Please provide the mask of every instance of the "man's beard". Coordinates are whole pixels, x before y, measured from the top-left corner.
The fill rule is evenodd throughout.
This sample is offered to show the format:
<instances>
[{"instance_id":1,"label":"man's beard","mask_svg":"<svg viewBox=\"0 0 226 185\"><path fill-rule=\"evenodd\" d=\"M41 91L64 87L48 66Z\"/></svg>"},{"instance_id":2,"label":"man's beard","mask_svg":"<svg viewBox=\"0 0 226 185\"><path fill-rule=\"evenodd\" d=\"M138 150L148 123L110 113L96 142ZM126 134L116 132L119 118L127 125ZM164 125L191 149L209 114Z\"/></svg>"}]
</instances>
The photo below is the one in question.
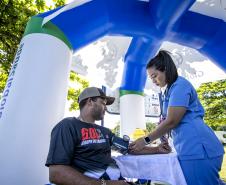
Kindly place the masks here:
<instances>
[{"instance_id":1,"label":"man's beard","mask_svg":"<svg viewBox=\"0 0 226 185\"><path fill-rule=\"evenodd\" d=\"M96 109L94 107L93 112L92 114L94 119L98 121L98 120L102 120L104 116L104 112L99 110L97 106Z\"/></svg>"}]
</instances>

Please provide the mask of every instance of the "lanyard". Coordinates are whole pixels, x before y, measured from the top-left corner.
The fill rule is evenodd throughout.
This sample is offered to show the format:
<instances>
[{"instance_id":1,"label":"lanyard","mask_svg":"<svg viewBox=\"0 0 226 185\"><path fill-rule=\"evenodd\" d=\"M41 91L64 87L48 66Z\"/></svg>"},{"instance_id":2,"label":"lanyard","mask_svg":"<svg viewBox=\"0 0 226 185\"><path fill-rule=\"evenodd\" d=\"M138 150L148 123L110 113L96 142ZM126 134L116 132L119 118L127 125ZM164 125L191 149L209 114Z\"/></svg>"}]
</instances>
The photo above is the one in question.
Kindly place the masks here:
<instances>
[{"instance_id":1,"label":"lanyard","mask_svg":"<svg viewBox=\"0 0 226 185\"><path fill-rule=\"evenodd\" d=\"M167 86L163 94L161 90L160 94L159 92L160 109L160 116L159 123L157 124L161 124L166 118L166 112L164 116L163 114L163 101L165 101L165 99L168 94L168 86ZM162 143L167 142L168 144L168 139L171 135L171 131L170 130L167 134L160 137L160 140Z\"/></svg>"},{"instance_id":2,"label":"lanyard","mask_svg":"<svg viewBox=\"0 0 226 185\"><path fill-rule=\"evenodd\" d=\"M159 94L160 108L160 122L164 120L166 118L166 114L167 113L163 114L163 101L165 101L165 99L168 94L168 86L167 86L163 94L162 90Z\"/></svg>"}]
</instances>

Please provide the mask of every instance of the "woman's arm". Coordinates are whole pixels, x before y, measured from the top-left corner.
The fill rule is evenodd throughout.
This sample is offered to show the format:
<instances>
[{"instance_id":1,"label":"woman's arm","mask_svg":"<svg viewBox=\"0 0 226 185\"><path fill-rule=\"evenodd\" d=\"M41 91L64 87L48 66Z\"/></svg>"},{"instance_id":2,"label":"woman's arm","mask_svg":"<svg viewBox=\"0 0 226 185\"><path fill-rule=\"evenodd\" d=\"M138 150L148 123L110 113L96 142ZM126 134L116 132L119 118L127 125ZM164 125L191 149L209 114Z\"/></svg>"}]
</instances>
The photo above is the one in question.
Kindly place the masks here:
<instances>
[{"instance_id":1,"label":"woman's arm","mask_svg":"<svg viewBox=\"0 0 226 185\"><path fill-rule=\"evenodd\" d=\"M149 137L151 142L152 142L158 138L165 134L178 125L183 117L186 111L186 108L184 107L169 107L166 119L160 124L159 125L152 133L148 134L148 138ZM144 140L144 138L140 138L130 144L129 149L130 147L131 152L137 152L144 148L144 147L146 144Z\"/></svg>"},{"instance_id":2,"label":"woman's arm","mask_svg":"<svg viewBox=\"0 0 226 185\"><path fill-rule=\"evenodd\" d=\"M167 133L172 129L176 127L180 122L184 115L186 111L186 108L184 107L169 107L168 110L167 116L165 120L160 124L159 125L153 132L148 135L148 136L152 142L163 135Z\"/></svg>"}]
</instances>

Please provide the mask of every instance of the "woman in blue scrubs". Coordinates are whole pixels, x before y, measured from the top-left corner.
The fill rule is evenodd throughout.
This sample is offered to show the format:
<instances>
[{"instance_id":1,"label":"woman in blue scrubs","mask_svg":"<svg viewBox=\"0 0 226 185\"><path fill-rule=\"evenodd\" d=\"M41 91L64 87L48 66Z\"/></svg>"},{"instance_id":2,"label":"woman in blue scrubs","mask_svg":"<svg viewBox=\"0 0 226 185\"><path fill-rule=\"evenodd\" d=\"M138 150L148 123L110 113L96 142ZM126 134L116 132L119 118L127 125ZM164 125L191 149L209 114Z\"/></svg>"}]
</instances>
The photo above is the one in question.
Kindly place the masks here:
<instances>
[{"instance_id":1,"label":"woman in blue scrubs","mask_svg":"<svg viewBox=\"0 0 226 185\"><path fill-rule=\"evenodd\" d=\"M145 137L137 139L137 140L130 144L130 151L134 153L142 149L145 145L149 144L158 138L169 132L171 132L174 144L186 181L188 185L219 185L219 172L221 168L224 152L223 146L214 133L204 122L203 118L204 114L204 110L198 98L196 91L190 82L178 75L176 67L168 51L161 50L154 58L150 60L146 67L149 76L156 85L162 88L166 87L162 97L163 104L162 109L162 116L165 117L164 121L151 133Z\"/></svg>"}]
</instances>

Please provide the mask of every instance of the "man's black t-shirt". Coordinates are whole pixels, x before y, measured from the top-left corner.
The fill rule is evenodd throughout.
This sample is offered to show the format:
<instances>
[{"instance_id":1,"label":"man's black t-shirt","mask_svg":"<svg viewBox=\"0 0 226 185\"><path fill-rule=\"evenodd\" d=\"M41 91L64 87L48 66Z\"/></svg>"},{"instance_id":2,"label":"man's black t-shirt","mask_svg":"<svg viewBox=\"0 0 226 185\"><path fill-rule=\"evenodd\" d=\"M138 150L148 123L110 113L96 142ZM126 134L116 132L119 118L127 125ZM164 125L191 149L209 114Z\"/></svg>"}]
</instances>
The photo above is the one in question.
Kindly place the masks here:
<instances>
[{"instance_id":1,"label":"man's black t-shirt","mask_svg":"<svg viewBox=\"0 0 226 185\"><path fill-rule=\"evenodd\" d=\"M51 139L49 152L46 163L46 166L53 165L69 165L81 172L93 170L106 169L110 165L114 163L114 161L111 157L111 149L113 133L108 129L104 127L95 124L83 122L73 117L74 118L66 118L57 124L52 131L51 135Z\"/></svg>"}]
</instances>

